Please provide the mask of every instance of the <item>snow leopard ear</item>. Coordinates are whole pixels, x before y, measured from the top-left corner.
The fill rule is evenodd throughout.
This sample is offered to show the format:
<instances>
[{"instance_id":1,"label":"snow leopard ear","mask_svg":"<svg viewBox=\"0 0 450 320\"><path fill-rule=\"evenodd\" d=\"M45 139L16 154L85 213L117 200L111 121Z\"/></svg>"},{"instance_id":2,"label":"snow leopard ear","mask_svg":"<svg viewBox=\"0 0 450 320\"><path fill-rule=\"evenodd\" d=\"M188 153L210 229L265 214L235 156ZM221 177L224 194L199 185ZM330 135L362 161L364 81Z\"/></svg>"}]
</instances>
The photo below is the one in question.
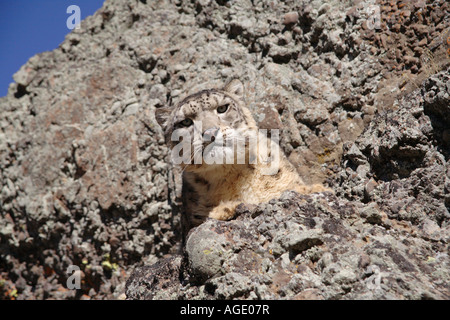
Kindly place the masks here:
<instances>
[{"instance_id":1,"label":"snow leopard ear","mask_svg":"<svg viewBox=\"0 0 450 320\"><path fill-rule=\"evenodd\" d=\"M167 107L163 107L161 108L157 108L155 111L155 118L156 120L163 130L164 132L168 124L172 109L173 108Z\"/></svg>"},{"instance_id":2,"label":"snow leopard ear","mask_svg":"<svg viewBox=\"0 0 450 320\"><path fill-rule=\"evenodd\" d=\"M239 97L240 98L242 98L244 93L244 86L242 82L238 79L232 79L223 89L224 91L230 93Z\"/></svg>"}]
</instances>

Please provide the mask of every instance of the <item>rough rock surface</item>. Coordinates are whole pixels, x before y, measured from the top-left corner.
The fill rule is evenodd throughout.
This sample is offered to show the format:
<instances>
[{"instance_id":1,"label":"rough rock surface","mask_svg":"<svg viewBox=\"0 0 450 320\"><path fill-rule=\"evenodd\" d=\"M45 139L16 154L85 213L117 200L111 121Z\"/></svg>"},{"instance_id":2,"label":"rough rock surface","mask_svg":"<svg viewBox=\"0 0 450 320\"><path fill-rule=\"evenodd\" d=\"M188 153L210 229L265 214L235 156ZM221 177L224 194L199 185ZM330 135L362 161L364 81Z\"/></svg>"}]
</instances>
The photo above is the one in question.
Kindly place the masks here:
<instances>
[{"instance_id":1,"label":"rough rock surface","mask_svg":"<svg viewBox=\"0 0 450 320\"><path fill-rule=\"evenodd\" d=\"M445 1L218 1L206 0L182 1L107 1L97 13L83 21L79 30L75 29L56 50L33 56L15 75L6 97L0 99L0 299L98 299L127 298L297 298L301 299L362 298L449 298L449 270L450 140L448 56L449 4ZM261 128L281 128L281 146L307 182L327 182L337 193L301 196L288 192L280 199L255 207L240 206L240 217L230 222L209 221L192 231L184 248L180 248L180 177L167 161L167 150L153 111L199 89L221 85L234 76L246 83L246 100ZM80 267L81 289L67 289L68 266Z\"/></svg>"},{"instance_id":2,"label":"rough rock surface","mask_svg":"<svg viewBox=\"0 0 450 320\"><path fill-rule=\"evenodd\" d=\"M449 299L448 280L449 276L448 257L445 248L449 236L438 232L434 241L430 241L428 231L409 224L390 219L377 205L364 206L340 200L331 194L318 194L310 196L303 196L287 191L281 198L251 208L241 205L238 210L240 217L230 222L209 220L192 231L187 241L184 256L172 257L153 266L138 269L127 282L127 298L133 299L357 299Z\"/></svg>"},{"instance_id":3,"label":"rough rock surface","mask_svg":"<svg viewBox=\"0 0 450 320\"><path fill-rule=\"evenodd\" d=\"M241 205L238 209L238 218L229 222L209 220L192 231L188 238L183 255L160 262L156 270L142 269L132 275L127 284L127 298L132 299L390 299L450 299L450 263L448 245L450 239L449 190L450 181L449 142L443 138L450 125L447 117L442 114L450 105L450 75L445 71L427 79L421 89L403 99L390 112L377 114L368 127L356 141L344 145L342 169L334 182L338 197L329 193L310 195L300 195L288 191L280 198L258 206ZM172 269L163 275L165 282L155 282L154 278L167 271L167 265Z\"/></svg>"}]
</instances>

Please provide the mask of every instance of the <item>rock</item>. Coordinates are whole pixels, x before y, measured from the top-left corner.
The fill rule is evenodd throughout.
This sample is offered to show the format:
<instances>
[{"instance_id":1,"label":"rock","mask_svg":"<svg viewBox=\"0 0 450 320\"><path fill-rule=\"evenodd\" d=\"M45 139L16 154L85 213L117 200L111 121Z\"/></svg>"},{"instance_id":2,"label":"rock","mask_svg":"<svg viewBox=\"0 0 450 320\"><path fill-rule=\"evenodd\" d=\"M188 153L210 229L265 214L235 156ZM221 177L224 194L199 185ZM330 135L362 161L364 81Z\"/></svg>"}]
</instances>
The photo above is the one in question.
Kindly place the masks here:
<instances>
[{"instance_id":1,"label":"rock","mask_svg":"<svg viewBox=\"0 0 450 320\"><path fill-rule=\"evenodd\" d=\"M283 20L283 24L288 25L293 24L298 22L299 16L297 12L290 12L285 14Z\"/></svg>"},{"instance_id":2,"label":"rock","mask_svg":"<svg viewBox=\"0 0 450 320\"><path fill-rule=\"evenodd\" d=\"M255 207L238 207L239 215L237 219L228 222L209 220L191 231L181 264L167 276L160 274L167 271L167 263L137 269L131 277L133 286L128 285L128 299L163 296L160 285L149 286L147 279L161 277L170 281L164 281L164 292L171 293L171 298L178 299L204 298L209 299L356 299L369 297L379 299L407 298L418 299L425 293L436 299L448 299L449 292L445 285L449 275L444 265L434 264L429 265L430 270L423 272L424 256L436 256L434 250L428 245L427 240L415 238L395 226L388 228L371 226L382 221L378 210L365 208L359 209L349 202L341 200L330 194L299 195L293 192L285 192L282 197ZM398 279L402 283L408 279L408 288L388 279ZM363 240L354 225L358 225L358 230L368 230ZM214 251L218 253L212 258L208 258ZM200 269L203 277L196 276Z\"/></svg>"},{"instance_id":3,"label":"rock","mask_svg":"<svg viewBox=\"0 0 450 320\"><path fill-rule=\"evenodd\" d=\"M364 2L320 1L305 2L223 1L106 1L101 9L83 21L81 29L72 31L57 49L33 56L15 75L6 97L0 98L0 253L1 299L113 299L126 296L130 299L220 298L317 299L448 298L448 271L443 267L448 260L450 190L449 145L449 77L441 39L449 23L443 16L448 10L447 1L409 5L400 10L380 11L381 28L372 31ZM257 206L242 205L238 219L227 222L210 221L191 232L184 247L181 242L181 174L167 162L168 150L153 111L157 108L176 103L192 92L212 87L219 87L235 76L245 83L245 101L262 129L280 129L280 145L307 183L327 182L337 195L298 196L287 192L282 198ZM75 264L84 276L81 290L66 290L67 268ZM417 21L400 22L401 13L407 9ZM398 34L390 31L400 23ZM391 7L386 0L378 5ZM424 38L429 48L421 47Z\"/></svg>"},{"instance_id":4,"label":"rock","mask_svg":"<svg viewBox=\"0 0 450 320\"><path fill-rule=\"evenodd\" d=\"M361 217L365 218L367 223L376 224L381 224L383 221L383 214L377 207L377 205L370 205L366 207L361 211Z\"/></svg>"},{"instance_id":5,"label":"rock","mask_svg":"<svg viewBox=\"0 0 450 320\"><path fill-rule=\"evenodd\" d=\"M126 287L126 297L129 299L139 300L154 299L166 299L175 298L176 291L171 293L167 290L172 283L175 282L181 267L181 262L182 260L180 256L174 256L166 259L162 259L154 265L141 268L133 273L131 277L127 280ZM143 289L145 288L151 288L151 291Z\"/></svg>"},{"instance_id":6,"label":"rock","mask_svg":"<svg viewBox=\"0 0 450 320\"><path fill-rule=\"evenodd\" d=\"M365 185L365 192L366 196L370 197L370 196L374 190L378 185L378 184L372 177Z\"/></svg>"},{"instance_id":7,"label":"rock","mask_svg":"<svg viewBox=\"0 0 450 320\"><path fill-rule=\"evenodd\" d=\"M440 237L441 230L439 226L436 222L426 218L422 223L420 227L423 233L423 236L428 239L439 240L440 240L441 236Z\"/></svg>"},{"instance_id":8,"label":"rock","mask_svg":"<svg viewBox=\"0 0 450 320\"><path fill-rule=\"evenodd\" d=\"M428 217L437 222L447 225L450 215L446 206L445 183L448 172L448 165L449 149L443 139L433 140L430 135L433 131L438 137L442 137L444 129L450 125L446 116L440 112L450 103L448 99L431 93L426 88L434 88L440 92L446 92L448 79L447 72L443 71L431 77L425 82L421 90L400 101L400 107L388 115L382 114L376 116L365 131L353 144L349 144L344 150L343 158L351 160L347 164L346 175L351 176L359 171L351 166L360 165L369 166L369 171L365 176L360 176L356 185L351 187L354 194L364 195L356 191L358 183L365 183L365 196L380 204L390 218L398 217L400 210L405 209L403 218L417 223ZM367 182L363 182L367 176L371 179Z\"/></svg>"},{"instance_id":9,"label":"rock","mask_svg":"<svg viewBox=\"0 0 450 320\"><path fill-rule=\"evenodd\" d=\"M192 234L187 240L185 249L189 258L188 263L192 274L192 278L199 279L196 281L205 281L222 273L222 265L227 259L229 255L229 250L227 250L227 239L222 235L218 235L215 231L207 229L207 226L214 227L211 221L205 223L206 228Z\"/></svg>"}]
</instances>

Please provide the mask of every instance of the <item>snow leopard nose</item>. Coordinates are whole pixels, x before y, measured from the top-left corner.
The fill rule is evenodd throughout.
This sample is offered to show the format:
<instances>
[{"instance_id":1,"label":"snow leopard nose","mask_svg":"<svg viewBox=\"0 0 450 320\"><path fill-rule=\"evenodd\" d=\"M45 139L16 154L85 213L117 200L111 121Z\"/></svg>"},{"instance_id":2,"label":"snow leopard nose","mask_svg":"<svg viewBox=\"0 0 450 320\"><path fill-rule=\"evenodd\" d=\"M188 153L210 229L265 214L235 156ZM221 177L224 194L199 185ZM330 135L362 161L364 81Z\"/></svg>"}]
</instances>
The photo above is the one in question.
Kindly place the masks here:
<instances>
[{"instance_id":1,"label":"snow leopard nose","mask_svg":"<svg viewBox=\"0 0 450 320\"><path fill-rule=\"evenodd\" d=\"M215 127L207 129L206 129L203 134L203 142L214 142L220 131L220 129Z\"/></svg>"}]
</instances>

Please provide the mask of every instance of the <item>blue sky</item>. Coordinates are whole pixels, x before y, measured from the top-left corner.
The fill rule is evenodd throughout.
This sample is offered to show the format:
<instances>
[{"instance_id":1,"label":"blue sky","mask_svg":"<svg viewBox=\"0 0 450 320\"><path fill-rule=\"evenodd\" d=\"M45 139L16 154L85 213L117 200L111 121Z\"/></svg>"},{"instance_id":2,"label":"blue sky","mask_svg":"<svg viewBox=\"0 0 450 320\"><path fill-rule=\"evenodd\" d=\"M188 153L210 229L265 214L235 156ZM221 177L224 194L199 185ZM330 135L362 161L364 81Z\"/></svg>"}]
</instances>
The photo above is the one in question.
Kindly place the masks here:
<instances>
[{"instance_id":1,"label":"blue sky","mask_svg":"<svg viewBox=\"0 0 450 320\"><path fill-rule=\"evenodd\" d=\"M60 43L64 40L65 35L72 31L67 28L66 21L72 15L66 13L68 6L73 5L79 6L82 20L86 17L96 12L103 4L104 0L0 0L0 97L5 96L10 83L13 82L12 75L35 54L46 51L50 51L58 47Z\"/></svg>"}]
</instances>

